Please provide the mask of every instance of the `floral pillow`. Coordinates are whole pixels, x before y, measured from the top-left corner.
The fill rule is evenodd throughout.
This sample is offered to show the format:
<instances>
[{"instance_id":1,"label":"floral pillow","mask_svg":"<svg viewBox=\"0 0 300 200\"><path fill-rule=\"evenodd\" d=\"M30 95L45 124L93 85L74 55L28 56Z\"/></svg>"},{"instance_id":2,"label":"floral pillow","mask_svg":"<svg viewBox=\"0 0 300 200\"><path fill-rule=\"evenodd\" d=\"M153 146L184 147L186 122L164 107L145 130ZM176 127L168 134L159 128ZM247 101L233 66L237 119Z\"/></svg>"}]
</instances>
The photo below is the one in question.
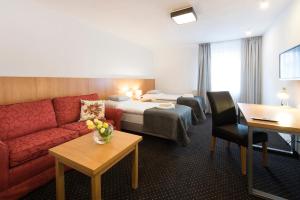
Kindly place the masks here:
<instances>
[{"instance_id":1,"label":"floral pillow","mask_svg":"<svg viewBox=\"0 0 300 200\"><path fill-rule=\"evenodd\" d=\"M100 100L95 101L81 100L81 110L80 121L83 121L93 119L105 119L105 105L104 101Z\"/></svg>"}]
</instances>

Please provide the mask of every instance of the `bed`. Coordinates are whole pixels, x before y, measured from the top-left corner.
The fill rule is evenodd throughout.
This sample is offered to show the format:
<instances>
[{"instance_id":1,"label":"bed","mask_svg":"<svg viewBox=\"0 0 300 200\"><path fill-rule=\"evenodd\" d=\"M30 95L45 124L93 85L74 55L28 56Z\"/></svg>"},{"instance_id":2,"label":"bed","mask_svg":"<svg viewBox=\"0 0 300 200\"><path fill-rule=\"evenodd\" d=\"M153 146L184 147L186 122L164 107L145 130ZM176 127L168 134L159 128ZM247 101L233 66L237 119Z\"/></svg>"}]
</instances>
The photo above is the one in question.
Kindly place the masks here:
<instances>
[{"instance_id":1,"label":"bed","mask_svg":"<svg viewBox=\"0 0 300 200\"><path fill-rule=\"evenodd\" d=\"M170 102L176 104L176 103L179 104L185 103L183 104L184 106L186 102L187 104L187 106L195 105L198 100L199 104L200 105L202 110L206 110L206 106L204 100L202 96L194 96L194 95L190 93L180 94L170 94L162 92L159 90L149 90L151 91L147 91L144 95L141 96L141 101L148 102L159 102L157 103Z\"/></svg>"},{"instance_id":2,"label":"bed","mask_svg":"<svg viewBox=\"0 0 300 200\"><path fill-rule=\"evenodd\" d=\"M158 137L164 138L175 141L182 145L187 145L190 141L189 137L187 133L188 128L197 122L196 116L190 107L183 105L175 105L173 109L158 109L160 103L154 102L145 102L129 100L127 101L115 101L107 100L105 103L107 107L117 108L123 110L123 115L121 123L122 129L151 135Z\"/></svg>"},{"instance_id":3,"label":"bed","mask_svg":"<svg viewBox=\"0 0 300 200\"><path fill-rule=\"evenodd\" d=\"M152 90L145 92L147 93L141 96L141 101L146 102L158 102L156 103L170 102L176 104L185 105L191 107L195 113L199 121L206 119L205 114L206 107L204 99L202 96L195 96L192 94L170 94L164 93L159 90Z\"/></svg>"},{"instance_id":4,"label":"bed","mask_svg":"<svg viewBox=\"0 0 300 200\"><path fill-rule=\"evenodd\" d=\"M147 93L145 94L141 97L143 101L159 102L169 102L176 103L177 99L181 97L186 97L191 98L195 96L192 94L168 94L157 91L152 93L153 92Z\"/></svg>"}]
</instances>

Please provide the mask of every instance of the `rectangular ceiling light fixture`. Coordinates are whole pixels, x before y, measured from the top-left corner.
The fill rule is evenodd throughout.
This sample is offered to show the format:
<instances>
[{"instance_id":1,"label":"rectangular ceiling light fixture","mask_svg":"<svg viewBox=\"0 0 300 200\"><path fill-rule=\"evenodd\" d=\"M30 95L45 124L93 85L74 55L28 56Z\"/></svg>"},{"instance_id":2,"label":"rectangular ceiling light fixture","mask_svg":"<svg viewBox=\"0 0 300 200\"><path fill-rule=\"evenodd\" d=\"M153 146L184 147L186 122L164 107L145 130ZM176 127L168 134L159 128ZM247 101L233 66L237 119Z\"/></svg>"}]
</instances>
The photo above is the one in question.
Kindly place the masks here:
<instances>
[{"instance_id":1,"label":"rectangular ceiling light fixture","mask_svg":"<svg viewBox=\"0 0 300 200\"><path fill-rule=\"evenodd\" d=\"M179 24L183 24L197 21L197 18L196 13L195 13L193 8L191 7L183 9L182 9L171 12L171 17L175 22L175 23Z\"/></svg>"}]
</instances>

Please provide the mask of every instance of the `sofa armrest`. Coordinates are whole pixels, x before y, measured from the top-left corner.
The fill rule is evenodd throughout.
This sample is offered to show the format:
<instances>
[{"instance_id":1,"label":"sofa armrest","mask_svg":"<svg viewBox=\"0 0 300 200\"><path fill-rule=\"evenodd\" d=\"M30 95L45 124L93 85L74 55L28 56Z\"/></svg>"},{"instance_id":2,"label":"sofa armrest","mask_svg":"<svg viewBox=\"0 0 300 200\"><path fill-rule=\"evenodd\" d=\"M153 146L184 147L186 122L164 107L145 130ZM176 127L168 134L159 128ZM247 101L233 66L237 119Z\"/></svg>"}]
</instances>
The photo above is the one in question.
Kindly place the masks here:
<instances>
[{"instance_id":1,"label":"sofa armrest","mask_svg":"<svg viewBox=\"0 0 300 200\"><path fill-rule=\"evenodd\" d=\"M122 110L114 108L105 108L105 115L106 119L111 120L113 120L115 124L116 130L121 130L121 120L123 112Z\"/></svg>"},{"instance_id":2,"label":"sofa armrest","mask_svg":"<svg viewBox=\"0 0 300 200\"><path fill-rule=\"evenodd\" d=\"M8 186L9 168L9 153L7 145L0 140L0 191L1 191L5 190Z\"/></svg>"}]
</instances>

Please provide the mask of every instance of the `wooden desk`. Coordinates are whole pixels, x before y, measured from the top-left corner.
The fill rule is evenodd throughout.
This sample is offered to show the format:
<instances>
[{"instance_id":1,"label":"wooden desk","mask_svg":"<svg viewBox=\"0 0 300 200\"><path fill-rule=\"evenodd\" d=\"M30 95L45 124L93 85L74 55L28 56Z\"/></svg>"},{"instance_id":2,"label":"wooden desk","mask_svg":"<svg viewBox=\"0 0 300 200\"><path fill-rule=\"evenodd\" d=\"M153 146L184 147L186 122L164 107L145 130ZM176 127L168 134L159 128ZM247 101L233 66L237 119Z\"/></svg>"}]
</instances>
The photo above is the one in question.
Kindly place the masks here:
<instances>
[{"instance_id":1,"label":"wooden desk","mask_svg":"<svg viewBox=\"0 0 300 200\"><path fill-rule=\"evenodd\" d=\"M266 198L271 199L284 199L282 198L253 188L253 129L264 129L268 130L300 135L300 109L291 108L276 106L271 106L250 104L246 104L238 103L239 110L243 113L247 124L249 128L248 129L249 134L248 135L248 187L249 193L257 196ZM273 120L277 120L279 122L272 122L257 120L252 119L252 117L260 118L264 118Z\"/></svg>"},{"instance_id":2,"label":"wooden desk","mask_svg":"<svg viewBox=\"0 0 300 200\"><path fill-rule=\"evenodd\" d=\"M64 164L79 171L91 177L91 191L93 200L101 200L101 175L123 158L130 153L133 153L132 183L132 188L135 189L138 187L138 143L142 140L141 136L126 133L118 131L114 131L114 135L110 143L102 145L96 144L93 140L92 133L86 135L60 145L49 150L49 154L53 155L56 160L56 194L58 200L62 200L65 198L64 183Z\"/></svg>"}]
</instances>

